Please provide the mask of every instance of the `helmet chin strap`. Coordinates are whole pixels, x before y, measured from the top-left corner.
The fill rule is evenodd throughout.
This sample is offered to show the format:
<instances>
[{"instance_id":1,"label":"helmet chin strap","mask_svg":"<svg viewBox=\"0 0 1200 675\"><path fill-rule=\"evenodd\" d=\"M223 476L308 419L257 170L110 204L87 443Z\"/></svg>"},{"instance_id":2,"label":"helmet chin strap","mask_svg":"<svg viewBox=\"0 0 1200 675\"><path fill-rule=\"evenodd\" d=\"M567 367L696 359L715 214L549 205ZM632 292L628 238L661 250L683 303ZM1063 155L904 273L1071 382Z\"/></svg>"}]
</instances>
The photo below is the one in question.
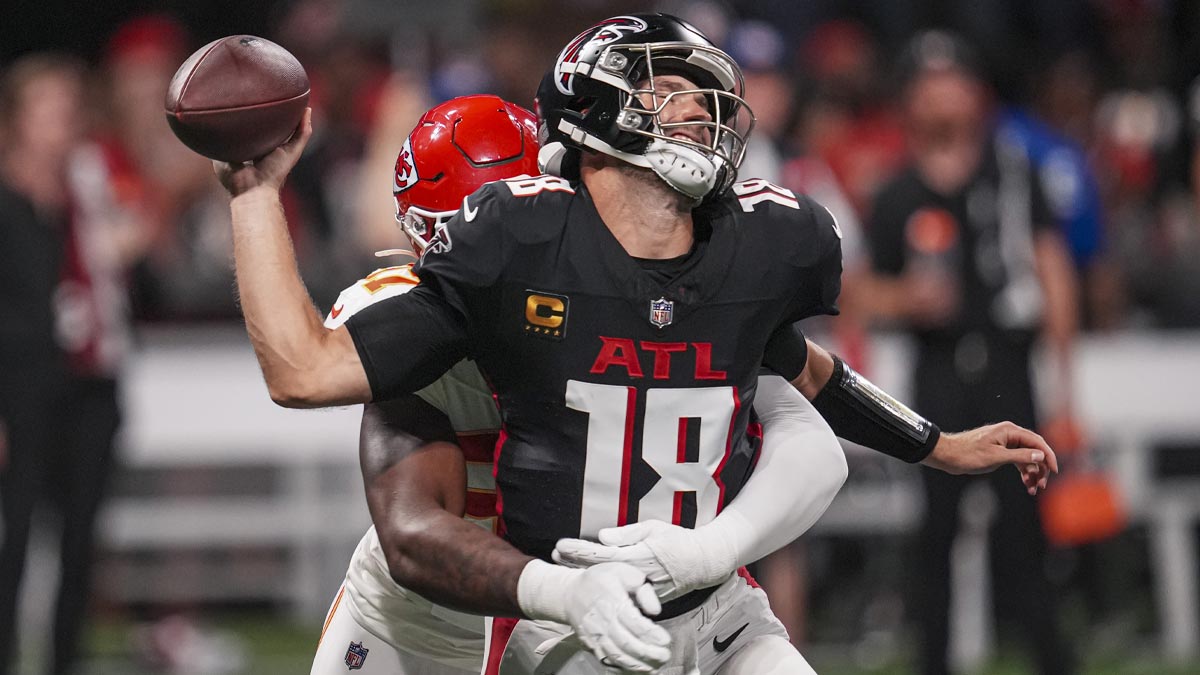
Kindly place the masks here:
<instances>
[{"instance_id":1,"label":"helmet chin strap","mask_svg":"<svg viewBox=\"0 0 1200 675\"><path fill-rule=\"evenodd\" d=\"M641 155L620 151L565 120L560 120L559 129L568 134L578 143L622 160L633 165L651 169L669 186L698 203L710 193L716 184L720 170L726 163L719 157L709 157L694 148L678 143L656 138L650 141L646 149ZM568 167L564 165L569 151L563 143L552 142L546 144L540 149L538 159L540 169L549 174L562 176Z\"/></svg>"},{"instance_id":2,"label":"helmet chin strap","mask_svg":"<svg viewBox=\"0 0 1200 675\"><path fill-rule=\"evenodd\" d=\"M720 160L708 157L694 148L660 139L654 139L649 143L644 154L649 163L649 167L665 182L674 189L699 203L712 189L716 183Z\"/></svg>"},{"instance_id":3,"label":"helmet chin strap","mask_svg":"<svg viewBox=\"0 0 1200 675\"><path fill-rule=\"evenodd\" d=\"M539 151L537 160L540 171L547 174L564 177L569 168L566 164L570 151L562 142L551 142L543 145Z\"/></svg>"}]
</instances>

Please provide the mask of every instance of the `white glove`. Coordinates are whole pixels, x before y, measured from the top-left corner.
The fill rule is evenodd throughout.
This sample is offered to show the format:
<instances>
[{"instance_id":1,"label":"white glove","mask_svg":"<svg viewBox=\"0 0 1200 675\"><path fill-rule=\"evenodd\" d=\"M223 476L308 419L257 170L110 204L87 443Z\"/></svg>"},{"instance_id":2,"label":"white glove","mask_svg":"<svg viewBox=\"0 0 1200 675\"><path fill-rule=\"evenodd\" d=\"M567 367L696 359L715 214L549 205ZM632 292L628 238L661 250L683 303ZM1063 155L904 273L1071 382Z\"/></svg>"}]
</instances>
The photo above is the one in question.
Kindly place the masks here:
<instances>
[{"instance_id":1,"label":"white glove","mask_svg":"<svg viewBox=\"0 0 1200 675\"><path fill-rule=\"evenodd\" d=\"M587 569L575 569L554 565L535 559L524 567L518 583L518 604L530 619L555 621L570 626L583 644L606 666L633 672L650 672L663 665L670 659L670 635L643 614L657 615L661 610L661 604L643 573L632 566L620 563L601 564Z\"/></svg>"},{"instance_id":2,"label":"white glove","mask_svg":"<svg viewBox=\"0 0 1200 675\"><path fill-rule=\"evenodd\" d=\"M606 563L621 562L630 564L646 576L659 598L669 600L682 596L694 590L721 584L737 567L737 553L732 543L715 531L705 533L658 521L646 521L598 531L600 543L577 539L560 539L552 556L556 561L569 567L587 567Z\"/></svg>"}]
</instances>

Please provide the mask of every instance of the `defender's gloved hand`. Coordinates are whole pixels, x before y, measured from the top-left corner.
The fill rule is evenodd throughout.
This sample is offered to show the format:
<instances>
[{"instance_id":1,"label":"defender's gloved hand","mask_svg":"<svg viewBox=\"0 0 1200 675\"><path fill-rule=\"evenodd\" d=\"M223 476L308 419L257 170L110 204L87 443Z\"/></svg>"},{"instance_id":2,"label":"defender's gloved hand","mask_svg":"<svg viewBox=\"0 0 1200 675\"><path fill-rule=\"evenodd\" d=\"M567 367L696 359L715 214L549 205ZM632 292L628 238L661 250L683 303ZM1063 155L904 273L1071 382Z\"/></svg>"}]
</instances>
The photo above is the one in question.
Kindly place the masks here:
<instances>
[{"instance_id":1,"label":"defender's gloved hand","mask_svg":"<svg viewBox=\"0 0 1200 675\"><path fill-rule=\"evenodd\" d=\"M555 621L570 626L584 645L605 665L634 672L651 672L669 661L669 633L642 614L658 615L661 605L645 575L635 567L621 563L607 563L584 569L571 569L534 559L525 566L518 582L518 604L530 619Z\"/></svg>"}]
</instances>

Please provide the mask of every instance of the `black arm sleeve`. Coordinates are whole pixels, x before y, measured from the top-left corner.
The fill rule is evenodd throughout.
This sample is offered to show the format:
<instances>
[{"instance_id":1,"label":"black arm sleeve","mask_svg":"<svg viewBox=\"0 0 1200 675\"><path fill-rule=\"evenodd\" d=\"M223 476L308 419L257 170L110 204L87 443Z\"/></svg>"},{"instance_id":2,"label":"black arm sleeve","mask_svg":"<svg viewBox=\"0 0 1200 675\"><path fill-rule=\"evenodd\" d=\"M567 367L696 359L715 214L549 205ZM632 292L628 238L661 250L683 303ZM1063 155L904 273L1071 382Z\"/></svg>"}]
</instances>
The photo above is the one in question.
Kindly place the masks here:
<instances>
[{"instance_id":1,"label":"black arm sleeve","mask_svg":"<svg viewBox=\"0 0 1200 675\"><path fill-rule=\"evenodd\" d=\"M837 436L910 463L920 462L932 451L940 437L940 431L936 425L917 414L853 370L835 355L833 372L829 380L812 402L817 410L828 423Z\"/></svg>"},{"instance_id":2,"label":"black arm sleeve","mask_svg":"<svg viewBox=\"0 0 1200 675\"><path fill-rule=\"evenodd\" d=\"M409 292L374 304L355 314L346 324L354 343L371 387L373 400L380 401L417 391L433 382L456 363L467 356L468 334L463 316L434 290L422 283Z\"/></svg>"}]
</instances>

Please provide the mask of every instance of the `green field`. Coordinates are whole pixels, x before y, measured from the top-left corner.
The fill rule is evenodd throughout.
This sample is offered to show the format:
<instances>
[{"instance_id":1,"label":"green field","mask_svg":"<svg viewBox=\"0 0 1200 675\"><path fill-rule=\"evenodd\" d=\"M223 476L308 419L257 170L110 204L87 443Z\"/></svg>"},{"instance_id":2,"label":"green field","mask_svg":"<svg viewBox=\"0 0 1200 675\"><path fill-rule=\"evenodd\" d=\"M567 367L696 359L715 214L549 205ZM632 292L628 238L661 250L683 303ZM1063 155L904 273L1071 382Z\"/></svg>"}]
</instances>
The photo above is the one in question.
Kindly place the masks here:
<instances>
[{"instance_id":1,"label":"green field","mask_svg":"<svg viewBox=\"0 0 1200 675\"><path fill-rule=\"evenodd\" d=\"M271 613L239 612L181 624L197 652L209 651L200 658L212 659L208 669L201 668L185 671L193 675L208 673L242 673L264 675L308 673L318 631L318 626L298 626ZM145 675L174 672L154 662L145 646L149 625L114 618L98 621L89 635L86 660L80 672L86 675ZM1119 654L1111 647L1082 654L1084 662L1080 675L1197 675L1200 671L1200 662L1170 666L1154 653L1150 644ZM908 659L894 656L868 668L856 664L854 646L822 645L805 651L809 661L823 675L909 675L915 672ZM1000 656L982 670L968 675L1020 675L1034 672L1016 648L1001 647ZM40 660L46 646L33 635L22 640L24 655L17 675L34 675L41 672ZM232 671L224 668L237 660L241 665Z\"/></svg>"}]
</instances>

